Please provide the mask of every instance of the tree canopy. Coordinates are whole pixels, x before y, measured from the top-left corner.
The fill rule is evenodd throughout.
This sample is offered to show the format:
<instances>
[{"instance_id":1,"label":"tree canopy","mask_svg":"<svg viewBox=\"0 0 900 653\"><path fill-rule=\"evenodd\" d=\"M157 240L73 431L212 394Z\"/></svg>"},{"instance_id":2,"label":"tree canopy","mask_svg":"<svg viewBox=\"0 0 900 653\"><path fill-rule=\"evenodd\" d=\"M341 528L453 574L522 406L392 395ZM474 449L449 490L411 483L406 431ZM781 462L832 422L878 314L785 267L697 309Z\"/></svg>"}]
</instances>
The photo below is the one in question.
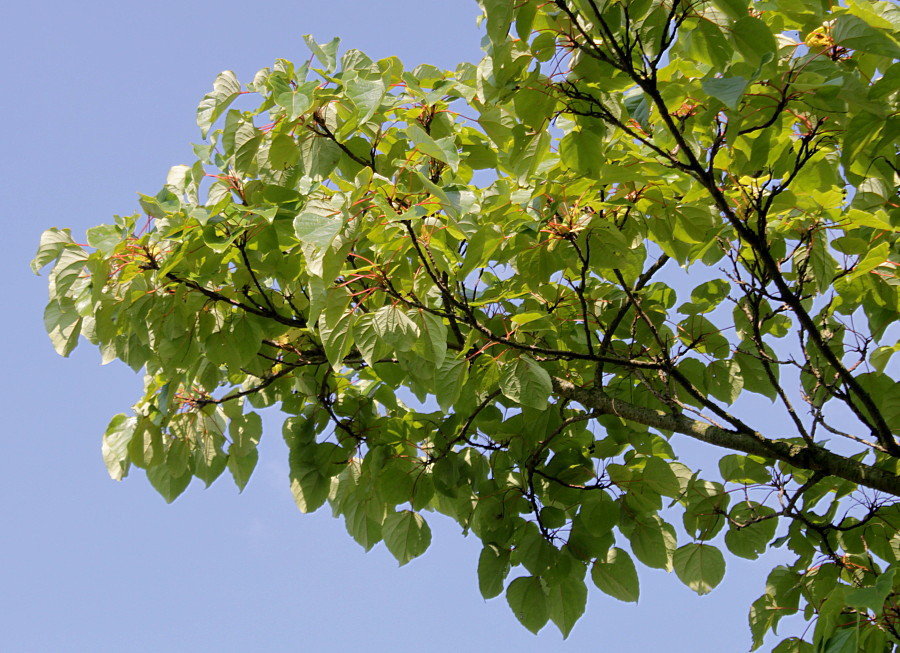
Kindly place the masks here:
<instances>
[{"instance_id":1,"label":"tree canopy","mask_svg":"<svg viewBox=\"0 0 900 653\"><path fill-rule=\"evenodd\" d=\"M103 437L102 452L112 478L121 479L137 466L168 502L181 495L195 476L208 486L225 472L243 489L257 464L262 407L278 406L290 455L290 486L301 512L329 506L366 550L382 541L402 565L425 552L432 538L425 513L444 513L484 543L476 574L484 598L504 595L517 619L535 633L551 620L566 636L585 610L589 582L622 602L639 599L638 565L668 570L701 595L722 582L728 554L754 560L772 546L790 551L794 562L771 569L748 615L754 650L785 619L792 633L775 651L895 651L900 643L900 391L891 357L898 349L900 8L884 1L700 0L482 0L485 58L447 71L425 64L408 71L396 57L378 60L305 37L314 56L300 66L280 59L243 85L231 71L221 73L198 107L196 161L171 168L162 191L140 197L141 212L89 229L82 245L64 228L45 231L32 268L51 266L45 324L57 352L68 356L83 335L107 361L118 359L144 374L144 392L129 414L115 415ZM722 454L717 469L696 471L678 458L685 435Z\"/></svg>"}]
</instances>

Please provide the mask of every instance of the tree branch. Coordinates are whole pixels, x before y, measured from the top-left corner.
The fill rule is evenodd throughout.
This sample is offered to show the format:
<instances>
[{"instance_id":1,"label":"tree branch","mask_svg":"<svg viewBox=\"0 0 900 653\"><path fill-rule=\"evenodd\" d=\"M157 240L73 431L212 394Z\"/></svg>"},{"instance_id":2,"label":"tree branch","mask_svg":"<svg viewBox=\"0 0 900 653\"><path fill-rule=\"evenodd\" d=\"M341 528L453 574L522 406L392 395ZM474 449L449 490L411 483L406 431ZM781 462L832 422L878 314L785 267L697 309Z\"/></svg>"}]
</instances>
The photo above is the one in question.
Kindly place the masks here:
<instances>
[{"instance_id":1,"label":"tree branch","mask_svg":"<svg viewBox=\"0 0 900 653\"><path fill-rule=\"evenodd\" d=\"M572 400L597 413L615 415L660 430L677 432L709 444L753 455L779 460L798 468L844 479L865 487L900 497L900 476L890 472L833 453L821 447L793 442L769 439L756 432L743 432L724 429L699 421L611 398L598 388L581 388L564 379L553 378L554 391L561 397Z\"/></svg>"}]
</instances>

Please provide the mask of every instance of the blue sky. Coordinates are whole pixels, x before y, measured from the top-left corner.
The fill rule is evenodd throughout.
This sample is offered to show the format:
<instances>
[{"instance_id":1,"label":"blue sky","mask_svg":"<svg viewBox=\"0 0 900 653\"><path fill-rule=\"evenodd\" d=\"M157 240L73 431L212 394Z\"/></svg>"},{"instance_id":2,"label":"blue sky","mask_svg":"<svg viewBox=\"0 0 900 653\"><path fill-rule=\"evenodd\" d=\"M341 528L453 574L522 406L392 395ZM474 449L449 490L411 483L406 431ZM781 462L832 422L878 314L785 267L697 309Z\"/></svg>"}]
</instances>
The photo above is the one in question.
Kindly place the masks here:
<instances>
[{"instance_id":1,"label":"blue sky","mask_svg":"<svg viewBox=\"0 0 900 653\"><path fill-rule=\"evenodd\" d=\"M225 477L205 491L196 483L170 507L137 472L120 484L108 479L100 454L100 437L111 415L127 411L138 395L141 379L122 365L99 366L99 355L83 344L68 361L56 356L41 326L47 277L34 277L27 267L43 228L71 227L79 239L86 228L138 209L136 192L155 194L171 165L188 162L199 133L194 121L196 106L218 72L232 68L243 82L278 57L299 60L309 57L300 35L312 32L320 42L335 36L375 58L397 54L410 69L422 61L446 67L480 58L476 3L417 0L240 3L231 1L86 2L19 3L4 10L0 39L3 90L2 223L5 227L2 339L4 425L0 439L0 509L3 519L0 574L0 650L10 652L93 651L306 651L573 651L586 649L613 652L659 650L719 653L749 649L746 610L763 589L767 558L751 563L729 557L727 578L716 592L700 599L665 572L641 570L642 598L638 606L622 604L592 589L586 614L565 643L551 625L536 638L519 625L502 597L485 603L478 591L475 571L480 545L441 516L430 517L435 539L426 555L401 568L381 544L366 555L326 509L312 516L300 515L290 495L285 449L274 416L268 419L258 471L241 496Z\"/></svg>"}]
</instances>

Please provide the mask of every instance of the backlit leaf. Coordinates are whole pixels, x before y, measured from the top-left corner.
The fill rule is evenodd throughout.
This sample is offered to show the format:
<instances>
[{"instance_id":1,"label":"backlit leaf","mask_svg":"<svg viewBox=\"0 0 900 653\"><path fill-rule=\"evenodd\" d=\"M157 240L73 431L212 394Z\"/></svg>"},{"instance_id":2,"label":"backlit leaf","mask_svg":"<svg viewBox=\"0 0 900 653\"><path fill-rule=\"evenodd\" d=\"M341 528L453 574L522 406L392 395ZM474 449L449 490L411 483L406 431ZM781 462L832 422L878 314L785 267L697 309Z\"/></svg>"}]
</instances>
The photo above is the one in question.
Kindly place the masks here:
<instances>
[{"instance_id":1,"label":"backlit leaf","mask_svg":"<svg viewBox=\"0 0 900 653\"><path fill-rule=\"evenodd\" d=\"M383 535L386 546L402 566L423 553L428 547L431 541L431 531L421 514L407 510L398 512L389 514L383 523Z\"/></svg>"},{"instance_id":2,"label":"backlit leaf","mask_svg":"<svg viewBox=\"0 0 900 653\"><path fill-rule=\"evenodd\" d=\"M676 550L673 557L673 566L678 577L689 587L700 595L707 594L721 582L725 573L725 562L722 553L714 546L702 543L689 543Z\"/></svg>"},{"instance_id":3,"label":"backlit leaf","mask_svg":"<svg viewBox=\"0 0 900 653\"><path fill-rule=\"evenodd\" d=\"M514 579L507 588L506 595L510 607L518 620L530 631L536 634L548 622L550 614L548 602L548 597L540 578L532 576L527 576Z\"/></svg>"},{"instance_id":4,"label":"backlit leaf","mask_svg":"<svg viewBox=\"0 0 900 653\"><path fill-rule=\"evenodd\" d=\"M591 572L592 578L596 586L607 594L622 601L629 602L637 602L639 597L639 581L634 564L627 552L618 548L611 548L602 561L599 557L593 565Z\"/></svg>"}]
</instances>

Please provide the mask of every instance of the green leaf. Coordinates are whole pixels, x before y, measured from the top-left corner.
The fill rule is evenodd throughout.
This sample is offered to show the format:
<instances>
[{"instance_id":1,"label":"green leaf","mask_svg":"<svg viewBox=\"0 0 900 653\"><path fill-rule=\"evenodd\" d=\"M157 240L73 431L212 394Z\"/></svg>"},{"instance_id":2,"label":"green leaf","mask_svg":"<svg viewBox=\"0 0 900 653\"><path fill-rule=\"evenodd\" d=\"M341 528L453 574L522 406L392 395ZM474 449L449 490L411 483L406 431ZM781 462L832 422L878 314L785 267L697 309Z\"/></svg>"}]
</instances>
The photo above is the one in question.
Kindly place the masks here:
<instances>
[{"instance_id":1,"label":"green leaf","mask_svg":"<svg viewBox=\"0 0 900 653\"><path fill-rule=\"evenodd\" d=\"M739 19L748 15L748 5L747 0L713 0L713 4L719 9L726 13L730 18Z\"/></svg>"},{"instance_id":2,"label":"green leaf","mask_svg":"<svg viewBox=\"0 0 900 653\"><path fill-rule=\"evenodd\" d=\"M505 40L508 34L513 19L514 11L514 7L509 3L502 0L481 0L480 4L482 5L487 19L487 33L492 43L499 43Z\"/></svg>"},{"instance_id":3,"label":"green leaf","mask_svg":"<svg viewBox=\"0 0 900 653\"><path fill-rule=\"evenodd\" d=\"M31 269L36 274L49 263L58 259L64 249L70 246L76 246L73 240L69 229L62 229L53 228L45 230L41 235L40 242L36 255L31 262Z\"/></svg>"},{"instance_id":4,"label":"green leaf","mask_svg":"<svg viewBox=\"0 0 900 653\"><path fill-rule=\"evenodd\" d=\"M552 118L554 108L556 104L556 99L553 94L552 86L543 87L539 85L519 89L513 99L516 112L522 123L533 129L539 129Z\"/></svg>"},{"instance_id":5,"label":"green leaf","mask_svg":"<svg viewBox=\"0 0 900 653\"><path fill-rule=\"evenodd\" d=\"M464 360L445 358L442 364L435 372L436 399L442 411L450 414L453 406L459 398L468 377L468 363Z\"/></svg>"},{"instance_id":6,"label":"green leaf","mask_svg":"<svg viewBox=\"0 0 900 653\"><path fill-rule=\"evenodd\" d=\"M412 463L404 459L397 458L388 460L378 474L375 485L379 496L387 505L396 505L407 502L414 496L416 483L420 478L422 471Z\"/></svg>"},{"instance_id":7,"label":"green leaf","mask_svg":"<svg viewBox=\"0 0 900 653\"><path fill-rule=\"evenodd\" d=\"M317 468L304 467L291 472L291 489L295 502L302 513L314 512L324 504L331 488L331 478L322 474Z\"/></svg>"},{"instance_id":8,"label":"green leaf","mask_svg":"<svg viewBox=\"0 0 900 653\"><path fill-rule=\"evenodd\" d=\"M620 509L619 505L609 497L605 491L594 491L586 494L579 510L578 518L588 532L596 536L602 536L609 532L618 524Z\"/></svg>"},{"instance_id":9,"label":"green leaf","mask_svg":"<svg viewBox=\"0 0 900 653\"><path fill-rule=\"evenodd\" d=\"M743 346L734 355L734 361L738 364L745 389L763 395L774 401L777 397L777 388L771 383L764 366L761 356L756 352L751 353L751 348ZM777 373L778 368L773 365L773 371Z\"/></svg>"},{"instance_id":10,"label":"green leaf","mask_svg":"<svg viewBox=\"0 0 900 653\"><path fill-rule=\"evenodd\" d=\"M596 586L607 594L621 601L628 602L637 602L639 597L639 581L634 564L627 552L618 548L612 548L607 553L604 559L597 558L591 570L592 579Z\"/></svg>"},{"instance_id":11,"label":"green leaf","mask_svg":"<svg viewBox=\"0 0 900 653\"><path fill-rule=\"evenodd\" d=\"M849 225L854 226L858 225L870 227L881 230L894 231L898 229L892 225L887 215L881 211L872 212L851 208L842 217Z\"/></svg>"},{"instance_id":12,"label":"green leaf","mask_svg":"<svg viewBox=\"0 0 900 653\"><path fill-rule=\"evenodd\" d=\"M301 152L295 140L290 136L286 134L278 134L272 140L268 154L269 165L273 168L279 170L285 170L296 165L300 157Z\"/></svg>"},{"instance_id":13,"label":"green leaf","mask_svg":"<svg viewBox=\"0 0 900 653\"><path fill-rule=\"evenodd\" d=\"M628 535L633 553L641 562L650 567L671 570L672 554L675 549L676 543L675 532L671 525L665 522L655 514L635 520L632 530Z\"/></svg>"},{"instance_id":14,"label":"green leaf","mask_svg":"<svg viewBox=\"0 0 900 653\"><path fill-rule=\"evenodd\" d=\"M131 462L137 466L146 469L161 464L165 459L165 453L161 429L146 418L138 420L132 437L128 446L128 456Z\"/></svg>"},{"instance_id":15,"label":"green leaf","mask_svg":"<svg viewBox=\"0 0 900 653\"><path fill-rule=\"evenodd\" d=\"M830 34L836 43L843 47L861 52L866 52L895 59L900 58L900 46L896 41L896 27L893 33L894 39L890 38L889 33L873 28L857 16L843 14L836 18Z\"/></svg>"},{"instance_id":16,"label":"green leaf","mask_svg":"<svg viewBox=\"0 0 900 653\"><path fill-rule=\"evenodd\" d=\"M190 483L193 475L188 470L184 470L179 474L174 474L167 463L163 463L147 469L147 477L150 483L165 500L167 503L171 503L179 496L183 493Z\"/></svg>"},{"instance_id":17,"label":"green leaf","mask_svg":"<svg viewBox=\"0 0 900 653\"><path fill-rule=\"evenodd\" d=\"M550 618L562 633L564 639L567 638L575 624L581 617L585 611L587 599L587 588L581 576L568 575L555 582L550 582L547 590Z\"/></svg>"},{"instance_id":18,"label":"green leaf","mask_svg":"<svg viewBox=\"0 0 900 653\"><path fill-rule=\"evenodd\" d=\"M719 100L730 109L737 109L749 81L739 76L727 77L705 79L702 82L702 88L707 94Z\"/></svg>"},{"instance_id":19,"label":"green leaf","mask_svg":"<svg viewBox=\"0 0 900 653\"><path fill-rule=\"evenodd\" d=\"M313 210L307 209L297 215L294 221L294 229L297 239L321 249L327 249L343 227L343 222L339 214L332 212L323 214L322 210L317 208Z\"/></svg>"},{"instance_id":20,"label":"green leaf","mask_svg":"<svg viewBox=\"0 0 900 653\"><path fill-rule=\"evenodd\" d=\"M350 535L367 551L382 539L383 525L388 515L384 504L367 495L363 497L357 494L356 498L346 504L344 511L345 517L345 524Z\"/></svg>"},{"instance_id":21,"label":"green leaf","mask_svg":"<svg viewBox=\"0 0 900 653\"><path fill-rule=\"evenodd\" d=\"M859 631L855 628L845 628L837 631L837 633L828 638L822 649L823 653L857 653L860 651L859 644Z\"/></svg>"},{"instance_id":22,"label":"green leaf","mask_svg":"<svg viewBox=\"0 0 900 653\"><path fill-rule=\"evenodd\" d=\"M749 615L750 630L753 638L752 651L761 646L767 632L774 629L781 618L796 612L800 595L800 575L789 570L785 567L779 565L769 575L766 582L766 593L752 604Z\"/></svg>"},{"instance_id":23,"label":"green leaf","mask_svg":"<svg viewBox=\"0 0 900 653\"><path fill-rule=\"evenodd\" d=\"M604 150L606 145L601 135L589 130L575 130L565 135L560 142L560 155L563 165L577 173L587 175L595 175L601 168L605 161Z\"/></svg>"},{"instance_id":24,"label":"green leaf","mask_svg":"<svg viewBox=\"0 0 900 653\"><path fill-rule=\"evenodd\" d=\"M246 414L233 417L229 427L229 434L231 438L231 444L228 450L227 467L235 483L240 491L244 489L258 461L258 452L257 448L262 432L262 423L258 414L251 412Z\"/></svg>"},{"instance_id":25,"label":"green leaf","mask_svg":"<svg viewBox=\"0 0 900 653\"><path fill-rule=\"evenodd\" d=\"M740 373L740 369L737 363L733 360L724 361L716 360L707 365L704 375L705 386L710 395L719 400L731 404L740 396L744 386L744 380Z\"/></svg>"},{"instance_id":26,"label":"green leaf","mask_svg":"<svg viewBox=\"0 0 900 653\"><path fill-rule=\"evenodd\" d=\"M374 323L375 319L374 314L368 313L359 316L353 326L353 336L357 348L368 365L372 366L379 360L391 357L392 350L380 337Z\"/></svg>"},{"instance_id":27,"label":"green leaf","mask_svg":"<svg viewBox=\"0 0 900 653\"><path fill-rule=\"evenodd\" d=\"M193 452L193 475L202 480L207 488L223 473L227 466L228 457L220 447L225 438L218 434L207 433L198 435L195 448Z\"/></svg>"},{"instance_id":28,"label":"green leaf","mask_svg":"<svg viewBox=\"0 0 900 653\"><path fill-rule=\"evenodd\" d=\"M112 418L103 437L102 446L102 455L110 477L114 480L120 480L126 476L130 467L129 444L135 432L136 419L122 414L118 414Z\"/></svg>"},{"instance_id":29,"label":"green leaf","mask_svg":"<svg viewBox=\"0 0 900 653\"><path fill-rule=\"evenodd\" d=\"M241 86L233 71L224 71L217 76L213 84L213 91L204 97L197 110L197 123L201 130L202 137L206 138L211 126L222 114L238 96L241 92Z\"/></svg>"},{"instance_id":30,"label":"green leaf","mask_svg":"<svg viewBox=\"0 0 900 653\"><path fill-rule=\"evenodd\" d=\"M512 362L506 364L502 367L500 381L500 389L505 396L521 405L541 410L546 410L548 403L548 399L552 391L552 382L550 376L542 366L527 355L523 355Z\"/></svg>"},{"instance_id":31,"label":"green leaf","mask_svg":"<svg viewBox=\"0 0 900 653\"><path fill-rule=\"evenodd\" d=\"M719 584L724 577L725 569L724 557L719 549L708 544L700 543L689 543L676 550L673 557L673 564L676 574L683 583L700 595L707 594Z\"/></svg>"},{"instance_id":32,"label":"green leaf","mask_svg":"<svg viewBox=\"0 0 900 653\"><path fill-rule=\"evenodd\" d=\"M233 447L229 451L227 461L227 467L237 487L241 491L245 488L258 462L258 449L240 450L235 451Z\"/></svg>"},{"instance_id":33,"label":"green leaf","mask_svg":"<svg viewBox=\"0 0 900 653\"><path fill-rule=\"evenodd\" d=\"M485 544L479 557L478 572L479 588L483 597L489 599L500 595L503 591L505 580L511 569L509 551L492 544Z\"/></svg>"},{"instance_id":34,"label":"green leaf","mask_svg":"<svg viewBox=\"0 0 900 653\"><path fill-rule=\"evenodd\" d=\"M525 529L525 534L520 536L518 546L513 557L513 562L521 564L532 574L536 576L542 574L552 567L557 558L557 551L535 527Z\"/></svg>"},{"instance_id":35,"label":"green leaf","mask_svg":"<svg viewBox=\"0 0 900 653\"><path fill-rule=\"evenodd\" d=\"M377 334L386 345L397 351L408 351L413 348L420 334L416 323L411 320L401 308L392 304L384 306L375 313L373 320L373 326Z\"/></svg>"},{"instance_id":36,"label":"green leaf","mask_svg":"<svg viewBox=\"0 0 900 653\"><path fill-rule=\"evenodd\" d=\"M729 343L719 330L712 322L702 315L692 315L679 324L679 337L684 344L695 348L699 351L718 357L723 357L727 355L729 348Z\"/></svg>"},{"instance_id":37,"label":"green leaf","mask_svg":"<svg viewBox=\"0 0 900 653\"><path fill-rule=\"evenodd\" d=\"M332 367L336 372L341 370L344 359L349 352L353 343L353 330L354 316L352 312L344 312L347 303L346 298L339 298L335 300L340 304L336 310L329 311L329 307L320 315L319 326L319 331L327 358Z\"/></svg>"},{"instance_id":38,"label":"green leaf","mask_svg":"<svg viewBox=\"0 0 900 653\"><path fill-rule=\"evenodd\" d=\"M326 44L317 44L312 35L302 35L307 46L324 67L326 73L331 73L335 70L337 63L337 50L341 39L336 37Z\"/></svg>"},{"instance_id":39,"label":"green leaf","mask_svg":"<svg viewBox=\"0 0 900 653\"><path fill-rule=\"evenodd\" d=\"M306 85L302 85L296 89L279 93L274 96L275 102L287 111L286 119L290 122L292 122L308 111L312 107L313 99L310 88ZM279 136L287 136L287 134L282 134Z\"/></svg>"},{"instance_id":40,"label":"green leaf","mask_svg":"<svg viewBox=\"0 0 900 653\"><path fill-rule=\"evenodd\" d=\"M670 464L660 458L653 456L648 459L645 465L643 473L643 480L648 487L661 495L675 498L681 494L681 484Z\"/></svg>"},{"instance_id":41,"label":"green leaf","mask_svg":"<svg viewBox=\"0 0 900 653\"><path fill-rule=\"evenodd\" d=\"M771 30L761 19L751 16L744 16L735 22L732 27L732 37L737 49L747 62L754 66L759 66L773 59L777 50L777 44Z\"/></svg>"},{"instance_id":42,"label":"green leaf","mask_svg":"<svg viewBox=\"0 0 900 653\"><path fill-rule=\"evenodd\" d=\"M121 228L115 225L100 225L88 229L86 233L88 244L95 248L106 256L110 255L123 238Z\"/></svg>"},{"instance_id":43,"label":"green leaf","mask_svg":"<svg viewBox=\"0 0 900 653\"><path fill-rule=\"evenodd\" d=\"M447 352L447 329L441 318L425 311L421 310L414 315L414 322L418 331L418 339L414 345L413 350L438 369L442 366Z\"/></svg>"},{"instance_id":44,"label":"green leaf","mask_svg":"<svg viewBox=\"0 0 900 653\"><path fill-rule=\"evenodd\" d=\"M51 301L46 307L44 313L44 324L55 350L62 356L68 356L77 345L84 319L78 315L68 299L58 301Z\"/></svg>"},{"instance_id":45,"label":"green leaf","mask_svg":"<svg viewBox=\"0 0 900 653\"><path fill-rule=\"evenodd\" d=\"M383 525L383 537L386 546L402 566L425 552L431 541L431 531L424 519L419 513L407 510L388 514Z\"/></svg>"},{"instance_id":46,"label":"green leaf","mask_svg":"<svg viewBox=\"0 0 900 653\"><path fill-rule=\"evenodd\" d=\"M456 146L454 136L450 136L436 140L427 133L415 122L407 126L406 131L407 135L417 149L428 156L443 162L449 165L452 171L456 171L459 164L459 155Z\"/></svg>"},{"instance_id":47,"label":"green leaf","mask_svg":"<svg viewBox=\"0 0 900 653\"><path fill-rule=\"evenodd\" d=\"M900 350L900 344L891 347L883 346L873 350L869 357L870 364L879 372L883 373L887 365L893 354Z\"/></svg>"},{"instance_id":48,"label":"green leaf","mask_svg":"<svg viewBox=\"0 0 900 653\"><path fill-rule=\"evenodd\" d=\"M691 47L691 52L698 60L713 66L713 70L725 70L731 62L734 56L734 49L724 34L721 26L710 20L700 20L697 30L691 33L689 43ZM745 6L743 15L747 14Z\"/></svg>"},{"instance_id":49,"label":"green leaf","mask_svg":"<svg viewBox=\"0 0 900 653\"><path fill-rule=\"evenodd\" d=\"M850 588L845 591L845 604L858 608L871 611L880 617L884 611L886 598L893 590L893 580L896 569L890 569L877 576L874 585L869 587L860 587Z\"/></svg>"},{"instance_id":50,"label":"green leaf","mask_svg":"<svg viewBox=\"0 0 900 653\"><path fill-rule=\"evenodd\" d=\"M347 96L360 111L355 118L356 124L363 124L370 119L378 108L385 94L385 87L381 79L366 79L358 77L353 77L345 82Z\"/></svg>"},{"instance_id":51,"label":"green leaf","mask_svg":"<svg viewBox=\"0 0 900 653\"><path fill-rule=\"evenodd\" d=\"M55 265L49 275L48 284L50 291L51 303L55 298L61 302L71 299L68 295L74 286L84 278L85 266L88 262L88 254L79 247L69 247L62 249Z\"/></svg>"},{"instance_id":52,"label":"green leaf","mask_svg":"<svg viewBox=\"0 0 900 653\"><path fill-rule=\"evenodd\" d=\"M807 642L796 637L791 637L782 641L771 653L815 653L813 646Z\"/></svg>"},{"instance_id":53,"label":"green leaf","mask_svg":"<svg viewBox=\"0 0 900 653\"><path fill-rule=\"evenodd\" d=\"M686 504L683 519L684 526L689 535L697 539L706 540L712 539L725 525L727 521L724 512L727 508L730 500L729 495L721 484L707 481L696 480L690 483L685 493Z\"/></svg>"},{"instance_id":54,"label":"green leaf","mask_svg":"<svg viewBox=\"0 0 900 653\"><path fill-rule=\"evenodd\" d=\"M642 92L636 92L635 94L627 96L624 101L624 105L630 117L638 123L646 132L650 127L649 121L650 109L650 105L646 95Z\"/></svg>"},{"instance_id":55,"label":"green leaf","mask_svg":"<svg viewBox=\"0 0 900 653\"><path fill-rule=\"evenodd\" d=\"M732 454L719 459L719 469L724 480L736 483L753 484L765 484L771 482L771 475L765 465L764 459L736 454Z\"/></svg>"},{"instance_id":56,"label":"green leaf","mask_svg":"<svg viewBox=\"0 0 900 653\"><path fill-rule=\"evenodd\" d=\"M508 603L516 617L528 630L535 634L546 624L550 617L547 593L540 578L532 576L527 576L514 579L507 588L506 595Z\"/></svg>"}]
</instances>

